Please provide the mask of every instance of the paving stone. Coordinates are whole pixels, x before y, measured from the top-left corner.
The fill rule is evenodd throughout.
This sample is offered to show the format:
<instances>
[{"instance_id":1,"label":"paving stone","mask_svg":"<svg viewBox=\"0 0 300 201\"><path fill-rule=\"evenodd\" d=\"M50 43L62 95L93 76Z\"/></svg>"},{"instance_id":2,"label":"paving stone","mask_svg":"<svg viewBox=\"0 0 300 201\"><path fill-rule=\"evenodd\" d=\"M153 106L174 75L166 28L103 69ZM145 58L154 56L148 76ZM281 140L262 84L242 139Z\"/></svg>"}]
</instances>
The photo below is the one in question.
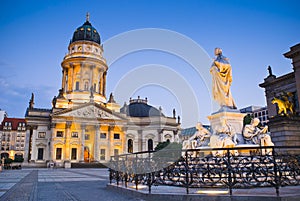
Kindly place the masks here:
<instances>
[{"instance_id":1,"label":"paving stone","mask_svg":"<svg viewBox=\"0 0 300 201\"><path fill-rule=\"evenodd\" d=\"M171 200L187 200L191 201L196 200L220 200L224 201L229 200L247 201L251 200L251 196L255 195L256 201L258 198L264 201L272 200L296 200L300 198L300 186L293 186L280 188L280 197L275 197L275 188L245 189L234 189L232 198L228 195L214 196L200 195L195 193L198 189L190 189L190 195L186 195L186 190L183 188L164 186L152 186L152 194L148 194L148 189L139 190L138 192L131 188L126 188L122 185L113 189L107 187L108 181L108 169L24 169L22 170L6 170L0 173L0 201L68 201L97 201L101 200L110 201L127 201L160 200L164 201Z\"/></svg>"}]
</instances>

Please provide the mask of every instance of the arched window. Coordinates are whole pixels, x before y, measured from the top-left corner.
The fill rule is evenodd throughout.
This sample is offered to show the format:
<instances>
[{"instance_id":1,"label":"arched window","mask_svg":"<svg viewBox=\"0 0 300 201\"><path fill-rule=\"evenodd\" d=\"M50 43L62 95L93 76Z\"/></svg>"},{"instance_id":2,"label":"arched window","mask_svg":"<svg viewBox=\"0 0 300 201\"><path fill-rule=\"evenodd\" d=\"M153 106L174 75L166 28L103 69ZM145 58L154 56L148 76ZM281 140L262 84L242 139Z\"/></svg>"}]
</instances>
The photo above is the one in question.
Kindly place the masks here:
<instances>
[{"instance_id":1,"label":"arched window","mask_svg":"<svg viewBox=\"0 0 300 201\"><path fill-rule=\"evenodd\" d=\"M148 151L153 151L153 140L152 139L148 139Z\"/></svg>"},{"instance_id":2,"label":"arched window","mask_svg":"<svg viewBox=\"0 0 300 201\"><path fill-rule=\"evenodd\" d=\"M130 139L128 141L128 153L133 153L133 141L134 140Z\"/></svg>"}]
</instances>

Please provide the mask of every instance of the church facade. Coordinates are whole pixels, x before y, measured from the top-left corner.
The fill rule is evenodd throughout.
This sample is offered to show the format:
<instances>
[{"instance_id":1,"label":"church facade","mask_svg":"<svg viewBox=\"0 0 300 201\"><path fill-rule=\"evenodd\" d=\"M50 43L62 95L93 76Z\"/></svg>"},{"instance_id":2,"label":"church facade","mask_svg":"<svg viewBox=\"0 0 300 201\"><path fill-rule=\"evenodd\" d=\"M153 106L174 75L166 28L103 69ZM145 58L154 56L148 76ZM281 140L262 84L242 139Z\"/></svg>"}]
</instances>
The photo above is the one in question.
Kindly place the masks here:
<instances>
[{"instance_id":1,"label":"church facade","mask_svg":"<svg viewBox=\"0 0 300 201\"><path fill-rule=\"evenodd\" d=\"M160 109L148 105L147 99L132 99L121 108L119 104L115 101L111 93L108 101L106 97L106 78L108 67L103 56L103 49L98 31L91 25L88 16L86 22L81 26L76 29L70 42L68 49L68 53L64 58L61 64L62 70L62 79L61 88L57 96L54 96L51 109L43 109L34 107L34 95L33 93L27 109L25 117L27 123L25 153L24 160L30 164L39 165L44 165L50 162L53 162L60 166L70 167L70 163L87 162L109 162L110 156L125 153L152 150L158 143L167 140L172 141L178 141L178 132L180 128L180 123L175 116L171 117L165 116Z\"/></svg>"}]
</instances>

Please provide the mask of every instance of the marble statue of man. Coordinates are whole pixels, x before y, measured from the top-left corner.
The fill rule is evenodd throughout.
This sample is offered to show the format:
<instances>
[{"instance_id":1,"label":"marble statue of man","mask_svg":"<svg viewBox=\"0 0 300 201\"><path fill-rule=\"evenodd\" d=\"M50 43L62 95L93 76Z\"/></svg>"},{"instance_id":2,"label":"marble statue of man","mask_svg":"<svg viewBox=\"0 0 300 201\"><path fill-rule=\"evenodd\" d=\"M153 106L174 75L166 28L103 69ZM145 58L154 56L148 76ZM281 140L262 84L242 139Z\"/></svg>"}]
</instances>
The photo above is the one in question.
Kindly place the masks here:
<instances>
[{"instance_id":1,"label":"marble statue of man","mask_svg":"<svg viewBox=\"0 0 300 201\"><path fill-rule=\"evenodd\" d=\"M212 74L212 87L213 99L222 107L228 107L232 109L236 109L236 106L233 99L230 88L231 87L232 79L232 69L230 63L228 62L228 58L222 55L222 50L219 48L215 48L215 56L216 56L210 69L210 73Z\"/></svg>"},{"instance_id":2,"label":"marble statue of man","mask_svg":"<svg viewBox=\"0 0 300 201\"><path fill-rule=\"evenodd\" d=\"M249 124L245 125L243 132L243 135L246 141L249 141L255 144L258 144L262 146L274 146L274 144L271 139L271 136L267 133L268 127L269 126L266 126L262 129L258 128L260 121L258 118L254 118L253 120L252 118L251 124Z\"/></svg>"}]
</instances>

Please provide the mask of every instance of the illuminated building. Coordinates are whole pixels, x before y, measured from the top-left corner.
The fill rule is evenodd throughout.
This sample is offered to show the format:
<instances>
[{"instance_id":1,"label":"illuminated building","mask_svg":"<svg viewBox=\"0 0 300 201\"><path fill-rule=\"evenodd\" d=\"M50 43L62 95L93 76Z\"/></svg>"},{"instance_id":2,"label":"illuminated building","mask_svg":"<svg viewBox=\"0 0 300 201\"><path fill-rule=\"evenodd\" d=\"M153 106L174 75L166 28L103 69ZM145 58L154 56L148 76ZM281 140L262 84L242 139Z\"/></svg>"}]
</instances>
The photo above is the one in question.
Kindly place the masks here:
<instances>
[{"instance_id":1,"label":"illuminated building","mask_svg":"<svg viewBox=\"0 0 300 201\"><path fill-rule=\"evenodd\" d=\"M68 48L68 52L61 63L62 69L62 83L58 96L54 96L52 103L52 109L43 109L34 107L34 96L33 93L25 117L28 125L27 133L28 137L26 145L25 161L35 165L44 165L50 162L54 162L59 166L70 167L70 163L87 162L107 162L110 158L110 156L134 151L145 151L156 146L158 142L168 139L175 142L180 123L176 121L176 117L166 117L160 112L159 116L155 115L153 118L151 113L136 117L128 113L120 111L120 105L115 102L112 93L109 100L106 99L106 77L108 68L105 58L103 58L103 48L98 31L92 26L87 15L86 23L76 29L71 40ZM149 123L148 119L154 119L153 124ZM144 103L148 107L155 108Z\"/></svg>"}]
</instances>

